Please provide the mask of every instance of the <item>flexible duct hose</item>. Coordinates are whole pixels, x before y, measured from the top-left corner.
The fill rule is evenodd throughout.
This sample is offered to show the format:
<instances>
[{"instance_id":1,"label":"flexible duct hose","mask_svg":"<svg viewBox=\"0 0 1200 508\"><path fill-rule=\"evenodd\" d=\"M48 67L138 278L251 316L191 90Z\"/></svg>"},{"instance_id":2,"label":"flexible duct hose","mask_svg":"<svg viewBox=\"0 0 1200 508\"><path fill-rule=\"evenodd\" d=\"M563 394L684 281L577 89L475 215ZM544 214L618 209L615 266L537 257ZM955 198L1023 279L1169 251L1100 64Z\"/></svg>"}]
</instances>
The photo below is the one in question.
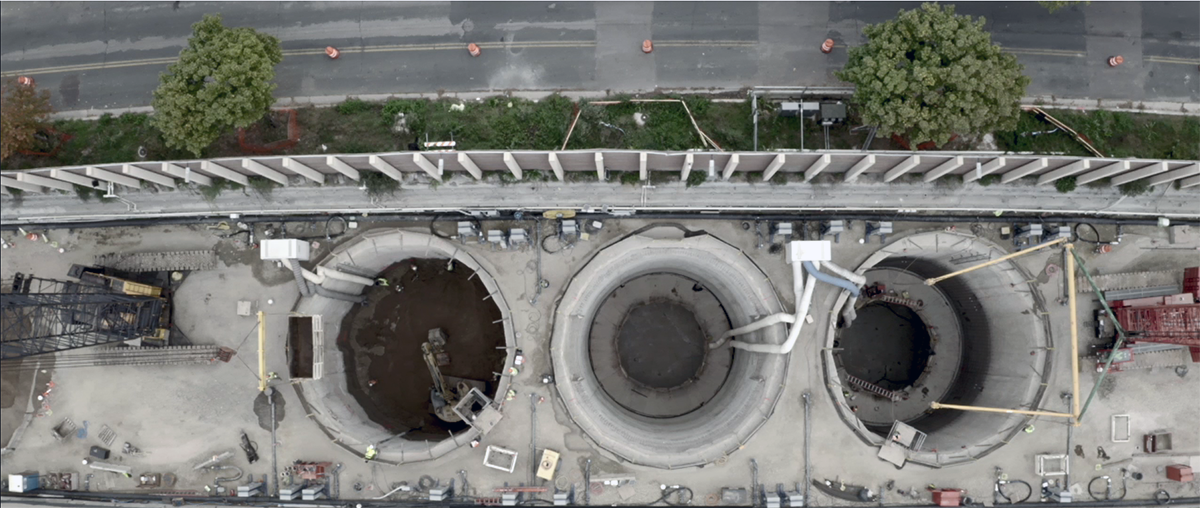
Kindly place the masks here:
<instances>
[{"instance_id":1,"label":"flexible duct hose","mask_svg":"<svg viewBox=\"0 0 1200 508\"><path fill-rule=\"evenodd\" d=\"M326 278L352 283L365 286L373 286L376 282L369 278L342 272L333 269L329 269L323 266L317 266L317 276L323 279ZM322 283L324 280L314 282L318 284Z\"/></svg>"},{"instance_id":2,"label":"flexible duct hose","mask_svg":"<svg viewBox=\"0 0 1200 508\"><path fill-rule=\"evenodd\" d=\"M747 325L727 331L710 347L714 348L718 347L727 339L734 336L742 335L779 323L793 323L797 320L794 315L786 313L779 313L767 316Z\"/></svg>"},{"instance_id":3,"label":"flexible duct hose","mask_svg":"<svg viewBox=\"0 0 1200 508\"><path fill-rule=\"evenodd\" d=\"M286 259L282 261L287 264L292 270L295 275L302 296L312 296L314 293L327 298L355 303L363 303L366 299L366 295L355 295L328 289L317 283L312 282L312 279L324 280L324 278L310 272L301 268L300 263L296 260ZM330 270L325 273L327 274L335 271ZM350 275L338 273L342 275Z\"/></svg>"},{"instance_id":4,"label":"flexible duct hose","mask_svg":"<svg viewBox=\"0 0 1200 508\"><path fill-rule=\"evenodd\" d=\"M843 308L842 315L845 327L850 325L857 317L856 308L856 302L858 297L858 293L851 293Z\"/></svg>"},{"instance_id":5,"label":"flexible duct hose","mask_svg":"<svg viewBox=\"0 0 1200 508\"><path fill-rule=\"evenodd\" d=\"M805 261L800 265L793 265L794 275L794 289L799 290L802 286L797 282L802 280L803 274L801 267L809 273L807 284L803 285L803 293L798 300L797 309L792 326L784 343L779 345L771 344L753 344L737 341L731 343L732 347L746 351L773 354L787 354L792 350L803 327L811 303L813 290L817 280L840 287L849 291L852 298L856 298L860 291L860 286L851 281L820 272L812 262ZM775 314L753 324L741 328L748 328L774 318ZM866 280L855 274L857 279ZM844 271L839 266L834 269Z\"/></svg>"},{"instance_id":6,"label":"flexible duct hose","mask_svg":"<svg viewBox=\"0 0 1200 508\"><path fill-rule=\"evenodd\" d=\"M802 295L797 306L797 312L794 317L794 325L790 328L787 338L783 344L754 344L737 341L730 342L732 347L746 351L773 354L786 354L790 352L798 338L804 323L804 318L808 312L817 278L810 274ZM796 273L797 278L803 277L802 273Z\"/></svg>"},{"instance_id":7,"label":"flexible duct hose","mask_svg":"<svg viewBox=\"0 0 1200 508\"><path fill-rule=\"evenodd\" d=\"M857 295L860 290L860 286L848 280L837 277L818 271L815 265L809 261L804 261L803 264L805 270L822 282L841 287L849 291L851 295Z\"/></svg>"},{"instance_id":8,"label":"flexible duct hose","mask_svg":"<svg viewBox=\"0 0 1200 508\"><path fill-rule=\"evenodd\" d=\"M227 482L236 481L242 478L244 473L240 467L228 465L222 465L218 466L211 466L215 470L233 469L237 470L236 476L230 477L219 477L214 479L214 483L219 485L223 482Z\"/></svg>"},{"instance_id":9,"label":"flexible duct hose","mask_svg":"<svg viewBox=\"0 0 1200 508\"><path fill-rule=\"evenodd\" d=\"M856 273L850 270L841 267L829 261L821 261L821 267L828 270L834 274L851 282L860 287L866 285L866 280L865 276Z\"/></svg>"},{"instance_id":10,"label":"flexible duct hose","mask_svg":"<svg viewBox=\"0 0 1200 508\"><path fill-rule=\"evenodd\" d=\"M364 295L355 295L327 289L319 285L315 285L316 294L327 298L355 303L361 303L366 301L367 297Z\"/></svg>"},{"instance_id":11,"label":"flexible duct hose","mask_svg":"<svg viewBox=\"0 0 1200 508\"><path fill-rule=\"evenodd\" d=\"M285 259L284 261L291 269L294 275L297 285L302 296L312 296L312 290L305 279L305 272L298 262L292 262L292 260Z\"/></svg>"}]
</instances>

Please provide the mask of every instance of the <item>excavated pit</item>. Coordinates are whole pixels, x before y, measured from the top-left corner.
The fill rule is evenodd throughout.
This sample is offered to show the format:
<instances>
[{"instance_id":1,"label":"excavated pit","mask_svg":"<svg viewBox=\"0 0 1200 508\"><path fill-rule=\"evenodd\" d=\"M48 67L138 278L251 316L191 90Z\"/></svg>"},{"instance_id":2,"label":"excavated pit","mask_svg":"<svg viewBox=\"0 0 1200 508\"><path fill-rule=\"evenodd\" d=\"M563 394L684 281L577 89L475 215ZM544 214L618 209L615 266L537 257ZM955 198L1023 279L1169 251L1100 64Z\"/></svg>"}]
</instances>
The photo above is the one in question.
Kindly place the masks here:
<instances>
[{"instance_id":1,"label":"excavated pit","mask_svg":"<svg viewBox=\"0 0 1200 508\"><path fill-rule=\"evenodd\" d=\"M367 304L353 307L342 321L343 334L338 340L348 375L350 392L373 421L410 440L441 439L449 432L460 432L469 428L465 422L446 422L434 415L430 395L432 379L421 349L430 329L441 328L448 337L445 350L451 363L440 368L444 377L469 380L482 387L485 393L495 393L494 373L501 371L505 355L503 329L498 323L500 311L487 297L487 290L471 270L461 267L447 271L447 260L408 259L385 268L378 276L389 280L389 285L366 288Z\"/></svg>"},{"instance_id":2,"label":"excavated pit","mask_svg":"<svg viewBox=\"0 0 1200 508\"><path fill-rule=\"evenodd\" d=\"M889 390L901 390L914 385L922 375L929 364L932 352L930 332L919 314L908 306L884 302L873 302L858 310L858 316L852 327L843 331L839 344L841 350L838 355L841 366L847 373ZM888 340L875 340L885 336Z\"/></svg>"},{"instance_id":3,"label":"excavated pit","mask_svg":"<svg viewBox=\"0 0 1200 508\"><path fill-rule=\"evenodd\" d=\"M902 421L929 435L922 450L908 453L908 461L940 466L975 460L1013 439L1027 418L1021 415L930 409L931 402L1010 409L1038 408L1051 370L1051 339L1040 295L1022 286L1032 279L1020 266L1007 261L927 285L925 280L965 268L950 261L966 253L989 253L993 258L1008 253L983 239L957 233L939 232L920 234L897 240L872 256L856 270L866 277L868 287L881 284L887 288L884 294L860 297L856 305L858 316L848 327L843 320L829 330L825 355L827 374L833 378L830 387L843 418L869 443L880 444L895 421ZM847 299L844 294L838 301L839 309Z\"/></svg>"},{"instance_id":4,"label":"excavated pit","mask_svg":"<svg viewBox=\"0 0 1200 508\"><path fill-rule=\"evenodd\" d=\"M363 286L340 280L327 280L321 285L327 290L366 296L366 306L321 296L302 297L293 311L296 315L313 317L313 378L294 385L310 419L331 439L361 454L369 444L376 444L381 462L411 462L437 459L480 436L479 431L462 423L446 423L431 413L430 388L434 383L419 348L431 328L442 328L447 336L446 351L451 362L441 368L451 386L461 377L493 398L508 390L510 378L494 376L514 364L515 336L507 302L491 274L494 270L473 257L459 244L422 232L383 228L369 231L336 248L317 264L322 268L371 278L386 277L389 286Z\"/></svg>"}]
</instances>

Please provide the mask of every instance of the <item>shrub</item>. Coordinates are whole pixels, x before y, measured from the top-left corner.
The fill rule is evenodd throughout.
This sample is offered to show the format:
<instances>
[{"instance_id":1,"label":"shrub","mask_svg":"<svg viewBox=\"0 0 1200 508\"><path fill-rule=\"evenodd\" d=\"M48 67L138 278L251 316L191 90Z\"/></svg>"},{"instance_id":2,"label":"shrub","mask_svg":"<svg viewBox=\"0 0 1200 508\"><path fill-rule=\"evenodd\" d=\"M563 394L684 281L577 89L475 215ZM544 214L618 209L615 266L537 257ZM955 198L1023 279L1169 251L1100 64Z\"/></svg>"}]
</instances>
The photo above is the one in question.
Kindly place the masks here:
<instances>
[{"instance_id":1,"label":"shrub","mask_svg":"<svg viewBox=\"0 0 1200 508\"><path fill-rule=\"evenodd\" d=\"M1148 180L1142 179L1119 185L1119 189L1122 195L1133 197L1147 193L1151 188Z\"/></svg>"},{"instance_id":2,"label":"shrub","mask_svg":"<svg viewBox=\"0 0 1200 508\"><path fill-rule=\"evenodd\" d=\"M340 114L347 115L354 115L370 111L372 109L372 105L365 101L358 99L349 99L337 105L337 110Z\"/></svg>"},{"instance_id":3,"label":"shrub","mask_svg":"<svg viewBox=\"0 0 1200 508\"><path fill-rule=\"evenodd\" d=\"M382 173L371 171L361 173L361 181L366 190L367 195L371 197L380 197L384 195L391 195L400 189L400 183L394 179Z\"/></svg>"},{"instance_id":4,"label":"shrub","mask_svg":"<svg viewBox=\"0 0 1200 508\"><path fill-rule=\"evenodd\" d=\"M1058 192L1066 194L1075 190L1077 186L1076 177L1072 176L1069 176L1055 181L1055 186Z\"/></svg>"}]
</instances>

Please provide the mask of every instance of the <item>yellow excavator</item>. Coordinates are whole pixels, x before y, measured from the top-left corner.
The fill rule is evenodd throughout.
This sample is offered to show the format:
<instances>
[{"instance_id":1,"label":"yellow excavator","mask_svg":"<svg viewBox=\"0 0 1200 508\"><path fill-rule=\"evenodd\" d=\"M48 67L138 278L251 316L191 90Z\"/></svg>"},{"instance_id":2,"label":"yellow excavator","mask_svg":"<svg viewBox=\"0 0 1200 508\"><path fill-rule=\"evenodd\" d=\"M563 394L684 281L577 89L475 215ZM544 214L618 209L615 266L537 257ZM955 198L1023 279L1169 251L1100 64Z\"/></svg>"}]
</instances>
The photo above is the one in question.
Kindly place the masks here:
<instances>
[{"instance_id":1,"label":"yellow excavator","mask_svg":"<svg viewBox=\"0 0 1200 508\"><path fill-rule=\"evenodd\" d=\"M452 410L462 398L472 389L467 383L460 381L453 387L448 387L446 382L440 370L440 366L448 364L450 359L444 350L447 335L439 328L429 331L428 341L420 345L433 381L430 393L431 404L435 415L441 420L451 423L459 422L463 419Z\"/></svg>"}]
</instances>

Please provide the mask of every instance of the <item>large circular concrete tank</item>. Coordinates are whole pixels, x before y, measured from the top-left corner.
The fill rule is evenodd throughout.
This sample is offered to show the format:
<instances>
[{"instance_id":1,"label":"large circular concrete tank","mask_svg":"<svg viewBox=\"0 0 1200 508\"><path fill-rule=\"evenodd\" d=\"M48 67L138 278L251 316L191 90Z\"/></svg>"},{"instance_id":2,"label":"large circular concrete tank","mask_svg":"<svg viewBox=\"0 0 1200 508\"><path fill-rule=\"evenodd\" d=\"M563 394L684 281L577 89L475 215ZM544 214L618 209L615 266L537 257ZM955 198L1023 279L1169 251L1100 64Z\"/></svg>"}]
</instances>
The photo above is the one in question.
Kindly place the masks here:
<instances>
[{"instance_id":1,"label":"large circular concrete tank","mask_svg":"<svg viewBox=\"0 0 1200 508\"><path fill-rule=\"evenodd\" d=\"M930 408L930 402L1008 409L1039 408L1050 374L1052 343L1041 294L1027 285L1034 277L1019 265L1008 261L965 273L928 286L925 281L1008 253L1004 249L973 235L934 231L897 239L867 259L856 271L866 276L869 287L882 284L885 292L857 299L857 318L850 324L830 323L823 358L831 394L843 419L868 443L880 445L896 420L929 434L921 451L909 454L908 461L940 466L974 460L1009 442L1022 428L1027 416ZM836 303L840 309L848 298L843 294Z\"/></svg>"},{"instance_id":2,"label":"large circular concrete tank","mask_svg":"<svg viewBox=\"0 0 1200 508\"><path fill-rule=\"evenodd\" d=\"M783 386L789 356L745 353L725 346L710 351L707 343L731 327L744 326L757 318L782 311L780 301L765 274L738 249L708 234L684 233L675 228L654 228L621 240L598 251L572 279L558 300L551 346L556 388L571 418L599 446L629 462L664 468L697 466L722 459L745 443L771 414ZM743 337L750 342L781 343L785 338L781 327L771 327ZM651 366L634 362L651 355ZM647 348L630 355L623 347ZM702 348L694 347L697 335Z\"/></svg>"}]
</instances>

